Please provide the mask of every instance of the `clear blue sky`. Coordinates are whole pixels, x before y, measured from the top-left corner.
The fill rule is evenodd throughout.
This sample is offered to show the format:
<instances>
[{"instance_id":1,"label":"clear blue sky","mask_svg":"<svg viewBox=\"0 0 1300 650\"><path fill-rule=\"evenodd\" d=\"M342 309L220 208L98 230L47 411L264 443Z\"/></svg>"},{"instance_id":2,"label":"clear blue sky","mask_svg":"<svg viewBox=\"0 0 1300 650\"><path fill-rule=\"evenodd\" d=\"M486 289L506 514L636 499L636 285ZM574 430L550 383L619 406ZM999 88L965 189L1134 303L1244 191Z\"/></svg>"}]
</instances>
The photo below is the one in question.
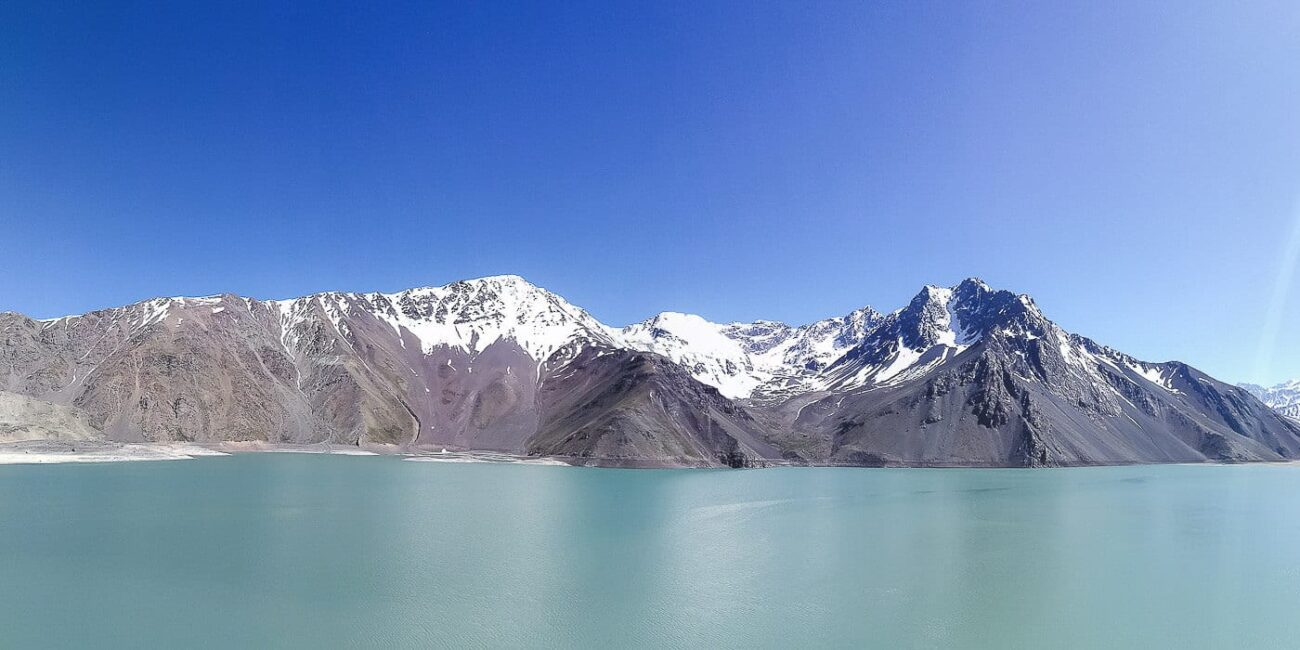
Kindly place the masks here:
<instances>
[{"instance_id":1,"label":"clear blue sky","mask_svg":"<svg viewBox=\"0 0 1300 650\"><path fill-rule=\"evenodd\" d=\"M950 284L970 275L1031 295L1062 325L1146 359L1184 359L1228 380L1272 381L1300 376L1300 281L1286 251L1300 244L1300 3L1277 2L882 3L684 2L433 5L429 3L215 3L208 7L18 1L0 4L0 307L46 318L163 295L241 294L274 299L324 290L395 290L490 274L517 273L560 293L613 325L669 310L695 312L715 320L814 320L860 307L898 308L924 283Z\"/></svg>"}]
</instances>

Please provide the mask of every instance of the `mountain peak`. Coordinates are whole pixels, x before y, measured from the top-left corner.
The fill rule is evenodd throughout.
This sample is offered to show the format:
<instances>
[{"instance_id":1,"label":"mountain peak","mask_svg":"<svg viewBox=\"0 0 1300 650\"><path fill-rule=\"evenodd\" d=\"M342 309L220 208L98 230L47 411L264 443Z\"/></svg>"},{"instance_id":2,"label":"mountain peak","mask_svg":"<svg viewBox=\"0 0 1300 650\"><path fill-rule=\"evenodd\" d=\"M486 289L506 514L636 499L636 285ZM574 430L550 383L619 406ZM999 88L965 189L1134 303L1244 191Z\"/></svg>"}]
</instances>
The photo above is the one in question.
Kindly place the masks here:
<instances>
[{"instance_id":1,"label":"mountain peak","mask_svg":"<svg viewBox=\"0 0 1300 650\"><path fill-rule=\"evenodd\" d=\"M1292 418L1300 419L1300 379L1282 382L1270 387L1266 387L1254 384L1243 383L1237 385L1248 391L1272 408Z\"/></svg>"},{"instance_id":2,"label":"mountain peak","mask_svg":"<svg viewBox=\"0 0 1300 650\"><path fill-rule=\"evenodd\" d=\"M912 302L945 301L951 297L953 289L936 285L926 284L914 298Z\"/></svg>"},{"instance_id":3,"label":"mountain peak","mask_svg":"<svg viewBox=\"0 0 1300 650\"><path fill-rule=\"evenodd\" d=\"M544 290L521 276L513 274L503 274L501 275L496 275L465 279L453 282L446 286L461 285L468 286L481 286L510 287L525 290Z\"/></svg>"},{"instance_id":4,"label":"mountain peak","mask_svg":"<svg viewBox=\"0 0 1300 650\"><path fill-rule=\"evenodd\" d=\"M443 286L415 288L388 294L339 294L326 311L334 321L340 318L340 310L367 310L396 330L414 336L426 352L438 346L449 346L477 354L499 340L508 339L521 347L535 360L539 362L575 338L610 343L608 329L584 310L517 275L500 275L456 281ZM294 315L302 312L301 304L318 298L312 297L282 302L286 311Z\"/></svg>"},{"instance_id":5,"label":"mountain peak","mask_svg":"<svg viewBox=\"0 0 1300 650\"><path fill-rule=\"evenodd\" d=\"M517 274L498 274L496 275L484 276L474 279L470 279L470 281L490 281L508 283L521 283L536 286L523 277Z\"/></svg>"},{"instance_id":6,"label":"mountain peak","mask_svg":"<svg viewBox=\"0 0 1300 650\"><path fill-rule=\"evenodd\" d=\"M989 293L998 292L977 277L969 277L955 285L948 287L932 284L924 285L908 306L929 303L946 303L954 299L961 300L967 300L980 297Z\"/></svg>"}]
</instances>

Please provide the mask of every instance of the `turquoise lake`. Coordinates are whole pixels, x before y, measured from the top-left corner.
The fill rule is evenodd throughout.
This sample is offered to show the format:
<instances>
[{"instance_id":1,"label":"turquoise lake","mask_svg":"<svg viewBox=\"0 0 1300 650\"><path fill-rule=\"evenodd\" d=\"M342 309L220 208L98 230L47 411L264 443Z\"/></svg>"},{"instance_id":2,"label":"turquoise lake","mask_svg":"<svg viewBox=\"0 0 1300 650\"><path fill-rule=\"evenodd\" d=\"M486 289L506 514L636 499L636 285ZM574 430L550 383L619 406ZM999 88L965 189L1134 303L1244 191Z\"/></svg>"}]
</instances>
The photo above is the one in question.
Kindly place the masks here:
<instances>
[{"instance_id":1,"label":"turquoise lake","mask_svg":"<svg viewBox=\"0 0 1300 650\"><path fill-rule=\"evenodd\" d=\"M1300 644L1300 466L1160 466L1032 470L788 468L744 471L624 470L495 464L418 463L390 457L250 454L188 461L0 467L0 647L769 647L1190 648L1295 647Z\"/></svg>"}]
</instances>

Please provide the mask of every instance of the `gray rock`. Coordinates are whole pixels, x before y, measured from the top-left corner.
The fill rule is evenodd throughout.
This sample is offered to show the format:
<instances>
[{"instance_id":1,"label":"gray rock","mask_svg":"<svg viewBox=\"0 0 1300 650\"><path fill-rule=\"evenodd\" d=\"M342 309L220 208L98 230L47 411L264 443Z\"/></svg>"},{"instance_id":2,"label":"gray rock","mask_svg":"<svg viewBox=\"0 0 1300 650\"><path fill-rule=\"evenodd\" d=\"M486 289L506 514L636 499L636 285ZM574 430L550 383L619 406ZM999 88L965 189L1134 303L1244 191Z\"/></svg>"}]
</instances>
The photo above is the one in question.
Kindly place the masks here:
<instances>
[{"instance_id":1,"label":"gray rock","mask_svg":"<svg viewBox=\"0 0 1300 650\"><path fill-rule=\"evenodd\" d=\"M572 458L587 464L630 466L759 466L782 461L814 464L1028 466L1110 463L1273 460L1300 457L1300 428L1245 390L1223 384L1180 362L1145 363L1063 330L1044 317L1029 297L991 289L973 278L951 288L927 287L905 307L885 316L868 308L799 328L769 321L718 326L696 318L658 318L620 330L603 325L579 308L512 275L389 294L326 293L282 302L232 296L160 299L43 322L12 313L0 314L0 433L13 439L77 439L401 446L410 449L478 450ZM705 332L703 339L671 329L684 323Z\"/></svg>"}]
</instances>

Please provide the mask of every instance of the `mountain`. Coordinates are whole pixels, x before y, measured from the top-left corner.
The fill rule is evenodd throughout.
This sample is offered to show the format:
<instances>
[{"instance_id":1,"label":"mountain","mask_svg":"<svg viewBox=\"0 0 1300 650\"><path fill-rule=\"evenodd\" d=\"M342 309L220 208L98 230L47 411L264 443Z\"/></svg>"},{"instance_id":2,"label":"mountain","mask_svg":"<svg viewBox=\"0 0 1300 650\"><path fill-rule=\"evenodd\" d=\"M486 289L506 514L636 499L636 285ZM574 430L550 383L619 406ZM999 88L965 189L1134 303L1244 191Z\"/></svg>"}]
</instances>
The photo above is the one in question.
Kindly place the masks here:
<instances>
[{"instance_id":1,"label":"mountain","mask_svg":"<svg viewBox=\"0 0 1300 650\"><path fill-rule=\"evenodd\" d=\"M864 338L882 317L868 306L843 317L828 319L798 328L772 321L718 325L694 315L666 312L646 321L626 327L619 332L621 344L632 348L662 355L688 369L694 377L717 388L724 395L733 399L790 394L820 388L821 372Z\"/></svg>"},{"instance_id":2,"label":"mountain","mask_svg":"<svg viewBox=\"0 0 1300 650\"><path fill-rule=\"evenodd\" d=\"M671 311L623 328L608 327L577 306L516 276L498 276L394 293L324 293L297 299L264 301L231 295L158 299L66 318L35 320L10 312L0 314L0 441L56 437L146 441L314 443L420 449L473 449L567 458L576 463L625 466L750 466L781 462L816 464L1028 466L1111 463L1275 460L1300 456L1300 429L1244 389L1223 384L1180 362L1146 363L1059 328L1029 298L969 280L952 287L927 286L907 305L886 315L868 308L798 327L771 321L723 324Z\"/></svg>"},{"instance_id":3,"label":"mountain","mask_svg":"<svg viewBox=\"0 0 1300 650\"><path fill-rule=\"evenodd\" d=\"M1252 384L1240 384L1240 386L1256 396L1269 406L1281 413L1296 420L1300 420L1300 379L1287 381L1268 388Z\"/></svg>"},{"instance_id":4,"label":"mountain","mask_svg":"<svg viewBox=\"0 0 1300 650\"><path fill-rule=\"evenodd\" d=\"M849 390L791 400L783 406L785 447L806 449L805 458L850 464L1006 465L1070 465L1099 463L1274 460L1300 454L1300 427L1281 418L1244 390L1219 382L1181 362L1147 363L1068 332L1048 320L1029 297L991 289L975 279L949 289L927 287L906 307L889 315L869 337L826 370L837 381L848 381Z\"/></svg>"}]
</instances>

